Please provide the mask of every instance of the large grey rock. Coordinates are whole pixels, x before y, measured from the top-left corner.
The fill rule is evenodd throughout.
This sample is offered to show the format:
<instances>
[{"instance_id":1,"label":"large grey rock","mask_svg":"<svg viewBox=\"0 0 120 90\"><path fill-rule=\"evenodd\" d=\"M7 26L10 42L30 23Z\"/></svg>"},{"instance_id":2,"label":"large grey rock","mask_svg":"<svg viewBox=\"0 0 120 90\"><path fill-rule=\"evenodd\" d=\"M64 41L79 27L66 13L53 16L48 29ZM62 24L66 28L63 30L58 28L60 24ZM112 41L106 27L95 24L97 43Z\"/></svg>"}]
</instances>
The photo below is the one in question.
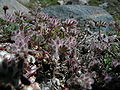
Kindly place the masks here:
<instances>
[{"instance_id":1,"label":"large grey rock","mask_svg":"<svg viewBox=\"0 0 120 90\"><path fill-rule=\"evenodd\" d=\"M78 20L80 22L81 20L85 20L89 19L91 20L100 21L100 20L108 22L113 20L113 17L107 12L103 9L99 7L94 6L80 5L57 5L55 6L51 6L44 9L43 9L42 13L43 12L49 15L50 16L54 16L61 19L65 19L70 17L72 16Z\"/></svg>"},{"instance_id":2,"label":"large grey rock","mask_svg":"<svg viewBox=\"0 0 120 90\"><path fill-rule=\"evenodd\" d=\"M10 8L6 11L9 13L13 13L15 11L19 11L19 10L23 12L28 13L29 9L28 9L15 0L0 0L0 18L4 18L4 15L3 6L6 5Z\"/></svg>"}]
</instances>

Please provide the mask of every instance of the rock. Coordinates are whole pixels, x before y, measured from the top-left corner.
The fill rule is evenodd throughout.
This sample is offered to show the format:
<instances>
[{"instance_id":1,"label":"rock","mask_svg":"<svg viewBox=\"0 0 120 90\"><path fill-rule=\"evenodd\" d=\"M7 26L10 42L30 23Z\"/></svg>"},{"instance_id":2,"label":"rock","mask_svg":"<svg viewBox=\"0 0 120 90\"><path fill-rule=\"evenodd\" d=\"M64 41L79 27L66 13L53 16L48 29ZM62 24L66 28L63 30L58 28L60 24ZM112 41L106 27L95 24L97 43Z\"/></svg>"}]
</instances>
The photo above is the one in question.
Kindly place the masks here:
<instances>
[{"instance_id":1,"label":"rock","mask_svg":"<svg viewBox=\"0 0 120 90\"><path fill-rule=\"evenodd\" d=\"M17 0L23 3L29 3L31 1L29 0Z\"/></svg>"},{"instance_id":2,"label":"rock","mask_svg":"<svg viewBox=\"0 0 120 90\"><path fill-rule=\"evenodd\" d=\"M72 5L70 4L75 5L84 5L89 4L87 3L91 0L58 0L58 3L61 5Z\"/></svg>"},{"instance_id":3,"label":"rock","mask_svg":"<svg viewBox=\"0 0 120 90\"><path fill-rule=\"evenodd\" d=\"M91 0L71 0L72 4L77 4L84 5L89 4L87 3Z\"/></svg>"},{"instance_id":4,"label":"rock","mask_svg":"<svg viewBox=\"0 0 120 90\"><path fill-rule=\"evenodd\" d=\"M64 5L65 4L64 0L59 0L56 2L60 5Z\"/></svg>"},{"instance_id":5,"label":"rock","mask_svg":"<svg viewBox=\"0 0 120 90\"><path fill-rule=\"evenodd\" d=\"M20 11L26 13L28 13L29 9L28 9L24 6L20 4L20 3L15 0L8 0L10 1L6 0L0 0L0 18L4 18L4 15L3 6L6 6L4 5L8 6L9 10L8 8L7 13L11 13L11 14L15 11Z\"/></svg>"},{"instance_id":6,"label":"rock","mask_svg":"<svg viewBox=\"0 0 120 90\"><path fill-rule=\"evenodd\" d=\"M102 20L100 21L104 21L108 22L113 20L113 18L108 12L103 9L99 7L94 6L80 5L57 5L55 6L51 6L43 9L42 12L43 12L49 15L50 16L54 16L61 19L65 19L68 18L73 17L79 21L80 23L81 21L82 20L91 20L98 21Z\"/></svg>"},{"instance_id":7,"label":"rock","mask_svg":"<svg viewBox=\"0 0 120 90\"><path fill-rule=\"evenodd\" d=\"M108 3L107 2L103 2L105 3L99 4L99 7L108 7Z\"/></svg>"}]
</instances>

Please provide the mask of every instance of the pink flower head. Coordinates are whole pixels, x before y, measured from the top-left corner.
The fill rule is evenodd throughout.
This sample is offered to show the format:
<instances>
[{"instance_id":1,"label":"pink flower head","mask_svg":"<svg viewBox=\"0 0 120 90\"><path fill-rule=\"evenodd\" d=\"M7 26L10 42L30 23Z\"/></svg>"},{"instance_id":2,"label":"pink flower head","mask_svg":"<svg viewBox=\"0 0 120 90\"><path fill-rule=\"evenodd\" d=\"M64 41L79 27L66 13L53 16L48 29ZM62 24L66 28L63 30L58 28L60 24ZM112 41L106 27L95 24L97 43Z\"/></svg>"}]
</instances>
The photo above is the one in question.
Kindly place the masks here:
<instances>
[{"instance_id":1,"label":"pink flower head","mask_svg":"<svg viewBox=\"0 0 120 90\"><path fill-rule=\"evenodd\" d=\"M51 28L52 29L57 27L61 25L61 23L60 19L54 18L49 18L48 22L49 26L49 28Z\"/></svg>"},{"instance_id":2,"label":"pink flower head","mask_svg":"<svg viewBox=\"0 0 120 90\"><path fill-rule=\"evenodd\" d=\"M67 26L75 26L79 23L73 18L69 19L67 19L62 23L65 24Z\"/></svg>"},{"instance_id":3,"label":"pink flower head","mask_svg":"<svg viewBox=\"0 0 120 90\"><path fill-rule=\"evenodd\" d=\"M58 48L62 47L64 42L62 39L58 38L54 40L52 40L55 47Z\"/></svg>"},{"instance_id":4,"label":"pink flower head","mask_svg":"<svg viewBox=\"0 0 120 90\"><path fill-rule=\"evenodd\" d=\"M41 15L40 13L38 17L42 20L45 21L49 20L50 17L46 14L42 13Z\"/></svg>"}]
</instances>

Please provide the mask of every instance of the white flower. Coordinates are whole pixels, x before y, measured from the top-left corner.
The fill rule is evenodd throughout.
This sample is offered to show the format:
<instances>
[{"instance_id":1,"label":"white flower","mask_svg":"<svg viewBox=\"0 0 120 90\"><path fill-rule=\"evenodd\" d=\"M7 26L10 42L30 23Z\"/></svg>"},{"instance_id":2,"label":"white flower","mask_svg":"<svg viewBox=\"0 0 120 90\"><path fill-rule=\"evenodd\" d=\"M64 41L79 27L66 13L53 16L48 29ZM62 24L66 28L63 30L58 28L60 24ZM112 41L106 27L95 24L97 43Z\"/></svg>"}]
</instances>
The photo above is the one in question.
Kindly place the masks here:
<instances>
[{"instance_id":1,"label":"white flower","mask_svg":"<svg viewBox=\"0 0 120 90\"><path fill-rule=\"evenodd\" d=\"M59 79L58 79L54 77L52 80L53 83L56 84L58 85L56 86L60 86L60 82Z\"/></svg>"},{"instance_id":2,"label":"white flower","mask_svg":"<svg viewBox=\"0 0 120 90\"><path fill-rule=\"evenodd\" d=\"M4 58L9 60L10 59L14 58L14 54L11 54L6 51L0 51L0 56Z\"/></svg>"},{"instance_id":3,"label":"white flower","mask_svg":"<svg viewBox=\"0 0 120 90\"><path fill-rule=\"evenodd\" d=\"M28 55L27 58L28 62L30 62L34 64L36 60L34 59L36 58L31 55Z\"/></svg>"},{"instance_id":4,"label":"white flower","mask_svg":"<svg viewBox=\"0 0 120 90\"><path fill-rule=\"evenodd\" d=\"M6 51L0 51L0 55L3 56L6 54L8 54L8 52Z\"/></svg>"},{"instance_id":5,"label":"white flower","mask_svg":"<svg viewBox=\"0 0 120 90\"><path fill-rule=\"evenodd\" d=\"M33 83L35 82L36 78L37 77L33 76L29 78L30 82Z\"/></svg>"}]
</instances>

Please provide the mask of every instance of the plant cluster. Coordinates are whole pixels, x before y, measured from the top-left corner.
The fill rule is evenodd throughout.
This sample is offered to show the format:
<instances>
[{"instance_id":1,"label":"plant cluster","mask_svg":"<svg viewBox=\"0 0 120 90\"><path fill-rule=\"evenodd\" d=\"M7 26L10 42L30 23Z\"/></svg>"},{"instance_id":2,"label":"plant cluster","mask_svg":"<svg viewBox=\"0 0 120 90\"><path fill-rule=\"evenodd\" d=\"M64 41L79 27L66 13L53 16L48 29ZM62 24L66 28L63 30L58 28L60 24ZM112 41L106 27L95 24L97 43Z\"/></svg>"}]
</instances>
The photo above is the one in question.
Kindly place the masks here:
<instances>
[{"instance_id":1,"label":"plant cluster","mask_svg":"<svg viewBox=\"0 0 120 90\"><path fill-rule=\"evenodd\" d=\"M0 29L0 35L1 39L0 48L0 89L6 89L13 90L11 89L26 90L30 89L35 90L40 90L44 89L53 90L95 90L99 89L110 90L115 90L118 88L120 89L119 85L120 83L120 60L119 62L120 56L120 40L119 36L115 35L108 35L100 30L97 32L92 32L91 27L94 26L94 22L87 21L82 29L75 18L70 18L65 20L61 20L57 18L49 16L43 13L41 13L30 11L30 15L25 14L21 12L17 12L13 15L6 14L6 23L1 24ZM96 24L100 27L104 27L109 24ZM5 36L8 32L7 38L3 36Z\"/></svg>"}]
</instances>

